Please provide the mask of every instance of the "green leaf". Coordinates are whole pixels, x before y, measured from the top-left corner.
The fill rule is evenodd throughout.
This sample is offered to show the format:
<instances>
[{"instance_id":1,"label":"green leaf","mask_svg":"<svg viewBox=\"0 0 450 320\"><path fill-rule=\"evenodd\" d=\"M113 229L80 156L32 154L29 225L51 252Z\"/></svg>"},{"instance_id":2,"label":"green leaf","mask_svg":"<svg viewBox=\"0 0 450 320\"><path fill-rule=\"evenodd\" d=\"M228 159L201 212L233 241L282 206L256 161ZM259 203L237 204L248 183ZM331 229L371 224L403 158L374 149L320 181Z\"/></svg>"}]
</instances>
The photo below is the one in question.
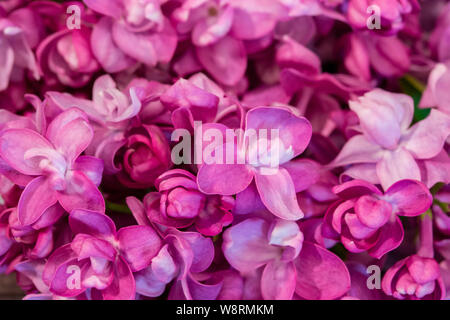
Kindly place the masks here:
<instances>
[{"instance_id":1,"label":"green leaf","mask_svg":"<svg viewBox=\"0 0 450 320\"><path fill-rule=\"evenodd\" d=\"M424 109L418 108L419 103L421 99L424 89L425 91L425 86L418 80L410 75L406 75L399 80L400 87L404 93L412 97L414 101L414 117L413 124L427 118L431 111L432 110L428 108Z\"/></svg>"}]
</instances>

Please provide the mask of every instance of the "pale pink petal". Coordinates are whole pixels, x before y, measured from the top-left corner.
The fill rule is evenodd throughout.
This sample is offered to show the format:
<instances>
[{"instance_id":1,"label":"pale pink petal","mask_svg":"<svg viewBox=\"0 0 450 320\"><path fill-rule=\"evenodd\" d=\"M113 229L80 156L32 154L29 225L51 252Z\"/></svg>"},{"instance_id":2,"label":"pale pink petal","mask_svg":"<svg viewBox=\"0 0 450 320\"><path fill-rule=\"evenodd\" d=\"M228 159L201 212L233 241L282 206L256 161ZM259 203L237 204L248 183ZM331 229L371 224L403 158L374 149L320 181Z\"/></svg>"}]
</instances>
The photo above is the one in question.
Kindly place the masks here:
<instances>
[{"instance_id":1,"label":"pale pink petal","mask_svg":"<svg viewBox=\"0 0 450 320\"><path fill-rule=\"evenodd\" d=\"M437 110L432 110L429 116L416 124L408 130L404 138L405 139L404 146L416 159L428 159L438 155L441 151L450 133L450 116L443 113Z\"/></svg>"},{"instance_id":2,"label":"pale pink petal","mask_svg":"<svg viewBox=\"0 0 450 320\"><path fill-rule=\"evenodd\" d=\"M227 261L236 269L241 272L246 273L252 272L277 257L280 253L277 247L269 245L267 237L269 229L269 224L262 219L250 218L226 230L223 237L224 239L222 248Z\"/></svg>"},{"instance_id":3,"label":"pale pink petal","mask_svg":"<svg viewBox=\"0 0 450 320\"><path fill-rule=\"evenodd\" d=\"M41 176L36 178L27 185L20 198L18 206L18 219L23 226L30 225L38 220L43 215L45 211L56 203L57 199L57 192L51 188L49 180L45 177Z\"/></svg>"},{"instance_id":4,"label":"pale pink petal","mask_svg":"<svg viewBox=\"0 0 450 320\"><path fill-rule=\"evenodd\" d=\"M117 236L120 246L121 254L130 267L133 272L140 271L149 265L151 260L158 252L161 246L161 241L158 235L151 227L145 226L131 226L120 229L118 232Z\"/></svg>"},{"instance_id":5,"label":"pale pink petal","mask_svg":"<svg viewBox=\"0 0 450 320\"><path fill-rule=\"evenodd\" d=\"M219 41L209 46L201 47L197 47L197 56L200 62L209 73L219 82L225 85L230 86L236 85L243 78L247 65L247 61L245 48L242 42L230 37L224 37Z\"/></svg>"},{"instance_id":6,"label":"pale pink petal","mask_svg":"<svg viewBox=\"0 0 450 320\"><path fill-rule=\"evenodd\" d=\"M263 175L261 174L256 174L255 179L256 185L262 201L267 208L275 215L280 218L288 220L296 220L301 219L304 215L298 204L294 184L287 170L283 168L279 168L276 174Z\"/></svg>"},{"instance_id":7,"label":"pale pink petal","mask_svg":"<svg viewBox=\"0 0 450 320\"><path fill-rule=\"evenodd\" d=\"M43 170L40 166L40 163L43 157L36 157L26 158L25 154L30 150L34 149L39 150L53 150L53 145L36 132L29 129L9 129L0 133L0 155L5 162L10 166L21 173L29 175L39 175L43 174Z\"/></svg>"},{"instance_id":8,"label":"pale pink petal","mask_svg":"<svg viewBox=\"0 0 450 320\"><path fill-rule=\"evenodd\" d=\"M263 298L267 300L290 300L295 292L297 274L295 266L293 262L276 261L276 260L267 264L263 272L261 280L261 289Z\"/></svg>"},{"instance_id":9,"label":"pale pink petal","mask_svg":"<svg viewBox=\"0 0 450 320\"><path fill-rule=\"evenodd\" d=\"M421 176L419 167L414 158L408 151L402 148L396 150L391 152L385 152L382 159L377 164L377 174L380 180L381 184L385 190L393 184L398 181L405 179L417 180L421 181Z\"/></svg>"}]
</instances>

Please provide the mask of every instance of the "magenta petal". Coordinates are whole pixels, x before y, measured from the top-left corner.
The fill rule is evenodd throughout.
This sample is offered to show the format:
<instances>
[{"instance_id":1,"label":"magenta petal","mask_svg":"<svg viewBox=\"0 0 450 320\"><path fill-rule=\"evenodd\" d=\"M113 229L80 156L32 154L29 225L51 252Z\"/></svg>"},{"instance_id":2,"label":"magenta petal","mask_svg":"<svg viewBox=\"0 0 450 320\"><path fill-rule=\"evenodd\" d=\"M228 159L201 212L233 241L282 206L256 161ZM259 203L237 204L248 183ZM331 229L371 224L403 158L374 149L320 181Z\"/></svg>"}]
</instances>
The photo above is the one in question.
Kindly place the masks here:
<instances>
[{"instance_id":1,"label":"magenta petal","mask_svg":"<svg viewBox=\"0 0 450 320\"><path fill-rule=\"evenodd\" d=\"M151 227L145 226L131 226L120 229L117 233L117 237L120 245L121 254L128 263L133 272L140 271L149 265L152 258L157 254L161 247L161 241L158 235Z\"/></svg>"},{"instance_id":2,"label":"magenta petal","mask_svg":"<svg viewBox=\"0 0 450 320\"><path fill-rule=\"evenodd\" d=\"M42 275L45 265L45 259L39 260L28 260L21 262L15 266L15 270L16 270L31 280L38 291L42 293L48 293L49 291L48 286L43 282Z\"/></svg>"},{"instance_id":3,"label":"magenta petal","mask_svg":"<svg viewBox=\"0 0 450 320\"><path fill-rule=\"evenodd\" d=\"M70 180L66 180L67 184L66 190L58 193L58 201L65 210L69 212L76 209L81 209L104 212L105 208L105 204L103 196L94 183L86 177L83 173L76 171L72 171L72 176Z\"/></svg>"},{"instance_id":4,"label":"magenta petal","mask_svg":"<svg viewBox=\"0 0 450 320\"><path fill-rule=\"evenodd\" d=\"M91 235L95 237L106 238L114 236L116 231L115 226L113 222L109 217L102 213L84 210L75 210L70 213L69 220L69 224L74 234L82 233Z\"/></svg>"},{"instance_id":5,"label":"magenta petal","mask_svg":"<svg viewBox=\"0 0 450 320\"><path fill-rule=\"evenodd\" d=\"M161 295L164 291L167 283L161 280L157 277L155 275L150 267L134 274L136 285L136 293L149 297L157 297Z\"/></svg>"},{"instance_id":6,"label":"magenta petal","mask_svg":"<svg viewBox=\"0 0 450 320\"><path fill-rule=\"evenodd\" d=\"M184 232L182 236L184 240L188 242L193 253L193 257L192 264L190 270L196 273L205 271L209 267L213 260L214 256L214 246L210 238L204 237L198 233L194 232Z\"/></svg>"},{"instance_id":7,"label":"magenta petal","mask_svg":"<svg viewBox=\"0 0 450 320\"><path fill-rule=\"evenodd\" d=\"M46 177L41 176L41 177L36 178L27 185L20 198L18 206L18 218L22 225L30 225L39 219L47 209L55 204L57 200L57 192L51 188L49 181Z\"/></svg>"},{"instance_id":8,"label":"magenta petal","mask_svg":"<svg viewBox=\"0 0 450 320\"><path fill-rule=\"evenodd\" d=\"M57 116L50 124L47 130L46 136L53 144L57 150L65 156L67 161L72 162L88 147L93 137L93 131L88 122L86 114L78 108L71 108Z\"/></svg>"},{"instance_id":9,"label":"magenta petal","mask_svg":"<svg viewBox=\"0 0 450 320\"><path fill-rule=\"evenodd\" d=\"M377 242L368 252L373 257L379 259L385 254L397 248L401 243L403 241L404 233L403 227L399 217L394 215L380 230Z\"/></svg>"},{"instance_id":10,"label":"magenta petal","mask_svg":"<svg viewBox=\"0 0 450 320\"><path fill-rule=\"evenodd\" d=\"M406 264L409 272L415 282L422 285L432 281L437 280L440 276L440 269L438 263L434 259L430 258L426 258L415 255L413 255L408 260Z\"/></svg>"},{"instance_id":11,"label":"magenta petal","mask_svg":"<svg viewBox=\"0 0 450 320\"><path fill-rule=\"evenodd\" d=\"M197 57L206 70L219 82L225 85L230 86L236 85L244 75L247 65L247 60L245 48L242 42L230 37L224 37L219 41L211 45L203 47L197 47Z\"/></svg>"},{"instance_id":12,"label":"magenta petal","mask_svg":"<svg viewBox=\"0 0 450 320\"><path fill-rule=\"evenodd\" d=\"M86 6L95 11L104 15L116 18L120 18L120 16L123 10L122 3L122 1L118 0L83 0L86 5Z\"/></svg>"},{"instance_id":13,"label":"magenta petal","mask_svg":"<svg viewBox=\"0 0 450 320\"><path fill-rule=\"evenodd\" d=\"M274 259L280 254L279 250L274 246L269 245L267 237L268 235L269 227L268 223L261 219L250 218L228 229L224 232L223 251L227 260L234 268L243 273L248 273L253 271Z\"/></svg>"},{"instance_id":14,"label":"magenta petal","mask_svg":"<svg viewBox=\"0 0 450 320\"><path fill-rule=\"evenodd\" d=\"M42 277L44 282L49 286L52 293L62 296L69 297L75 296L83 292L86 289L82 286L69 289L67 285L68 278L73 274L67 271L69 266L77 266L81 272L80 276L82 277L86 266L86 261L78 261L75 254L72 250L69 243L55 250L48 260L45 266Z\"/></svg>"},{"instance_id":15,"label":"magenta petal","mask_svg":"<svg viewBox=\"0 0 450 320\"><path fill-rule=\"evenodd\" d=\"M404 266L408 259L406 258L399 261L398 261L390 268L388 270L383 277L381 285L384 292L388 295L392 296L393 294L393 290L396 290L393 287L395 284L394 278L396 277L398 273Z\"/></svg>"},{"instance_id":16,"label":"magenta petal","mask_svg":"<svg viewBox=\"0 0 450 320\"><path fill-rule=\"evenodd\" d=\"M201 166L197 176L197 182L200 190L204 193L209 194L232 195L236 194L246 189L253 179L253 173L246 165L232 164L213 164Z\"/></svg>"},{"instance_id":17,"label":"magenta petal","mask_svg":"<svg viewBox=\"0 0 450 320\"><path fill-rule=\"evenodd\" d=\"M167 20L164 23L164 29L160 32L154 32L150 31L146 32L135 33L128 30L124 24L115 22L112 27L113 38L118 47L129 56L149 66L155 66L157 62L169 62L175 50L177 39L176 33Z\"/></svg>"},{"instance_id":18,"label":"magenta petal","mask_svg":"<svg viewBox=\"0 0 450 320\"><path fill-rule=\"evenodd\" d=\"M81 156L77 158L72 167L73 170L79 171L83 173L88 178L97 186L99 186L101 182L102 178L103 168L103 160L90 156Z\"/></svg>"},{"instance_id":19,"label":"magenta petal","mask_svg":"<svg viewBox=\"0 0 450 320\"><path fill-rule=\"evenodd\" d=\"M64 215L65 211L60 205L56 203L56 204L52 206L45 210L41 217L33 223L32 228L36 230L38 230L51 226L55 223Z\"/></svg>"},{"instance_id":20,"label":"magenta petal","mask_svg":"<svg viewBox=\"0 0 450 320\"><path fill-rule=\"evenodd\" d=\"M93 53L103 68L110 73L115 73L126 69L136 64L136 61L122 52L122 50L118 48L113 39L111 29L112 31L113 21L109 17L104 17L94 26L91 37L91 46Z\"/></svg>"},{"instance_id":21,"label":"magenta petal","mask_svg":"<svg viewBox=\"0 0 450 320\"><path fill-rule=\"evenodd\" d=\"M295 293L304 299L313 300L330 300L338 298L344 295L350 288L350 275L346 266L342 260L334 254L324 248L309 242L304 242L302 250L298 258L294 261L297 272L297 283Z\"/></svg>"},{"instance_id":22,"label":"magenta petal","mask_svg":"<svg viewBox=\"0 0 450 320\"><path fill-rule=\"evenodd\" d=\"M102 290L102 295L105 300L131 300L135 298L136 291L135 287L135 281L132 273L128 264L120 257L114 265L114 276L113 281L106 289Z\"/></svg>"},{"instance_id":23,"label":"magenta petal","mask_svg":"<svg viewBox=\"0 0 450 320\"><path fill-rule=\"evenodd\" d=\"M145 211L145 208L143 204L140 200L135 197L130 196L126 198L126 202L132 213L138 224L139 225L149 225L150 223L147 217L147 215Z\"/></svg>"},{"instance_id":24,"label":"magenta petal","mask_svg":"<svg viewBox=\"0 0 450 320\"><path fill-rule=\"evenodd\" d=\"M287 170L293 181L295 188L295 193L301 192L307 189L316 183L317 183L320 177L320 165L312 160L306 159L300 159L296 160L293 160L283 164L283 168Z\"/></svg>"},{"instance_id":25,"label":"magenta petal","mask_svg":"<svg viewBox=\"0 0 450 320\"><path fill-rule=\"evenodd\" d=\"M227 6L224 10L220 10L218 14L216 19L204 19L197 23L194 28L192 32L192 41L195 46L205 46L214 43L224 36L228 33L232 25L233 21L233 14L234 10L231 6Z\"/></svg>"},{"instance_id":26,"label":"magenta petal","mask_svg":"<svg viewBox=\"0 0 450 320\"><path fill-rule=\"evenodd\" d=\"M222 287L222 282L214 284L205 284L201 283L195 279L192 275L188 275L186 279L178 280L171 288L168 298L170 300L215 300L219 293Z\"/></svg>"},{"instance_id":27,"label":"magenta petal","mask_svg":"<svg viewBox=\"0 0 450 320\"><path fill-rule=\"evenodd\" d=\"M195 120L212 121L216 115L217 111L217 106L219 102L219 98L215 95L199 87L184 79L180 79L162 95L160 99L162 103L172 110L183 107L191 110Z\"/></svg>"},{"instance_id":28,"label":"magenta petal","mask_svg":"<svg viewBox=\"0 0 450 320\"><path fill-rule=\"evenodd\" d=\"M346 182L334 187L333 188L333 192L341 198L348 199L357 198L366 195L374 194L379 195L383 195L378 188L372 184L366 181L362 180L352 180L347 182Z\"/></svg>"},{"instance_id":29,"label":"magenta petal","mask_svg":"<svg viewBox=\"0 0 450 320\"><path fill-rule=\"evenodd\" d=\"M7 40L3 39L0 42L0 67L2 70L0 77L0 92L8 88L10 77L13 70L14 64L14 50L10 45Z\"/></svg>"},{"instance_id":30,"label":"magenta petal","mask_svg":"<svg viewBox=\"0 0 450 320\"><path fill-rule=\"evenodd\" d=\"M417 216L429 209L432 203L432 196L427 187L422 182L411 180L401 180L390 187L386 192L384 198L391 203L396 214L403 216Z\"/></svg>"},{"instance_id":31,"label":"magenta petal","mask_svg":"<svg viewBox=\"0 0 450 320\"><path fill-rule=\"evenodd\" d=\"M356 201L355 206L355 211L358 218L362 223L368 227L373 228L378 228L384 225L389 219L393 211L393 209L389 203L387 202L368 195L366 195L361 197Z\"/></svg>"},{"instance_id":32,"label":"magenta petal","mask_svg":"<svg viewBox=\"0 0 450 320\"><path fill-rule=\"evenodd\" d=\"M297 274L295 266L293 262L285 262L276 260L267 264L263 272L261 280L261 289L263 298L267 300L290 300L295 292Z\"/></svg>"},{"instance_id":33,"label":"magenta petal","mask_svg":"<svg viewBox=\"0 0 450 320\"><path fill-rule=\"evenodd\" d=\"M287 170L283 168L279 168L277 173L268 175L256 174L255 179L256 185L262 201L267 208L275 215L280 218L288 220L296 220L301 219L304 215L299 206L297 200L294 184Z\"/></svg>"},{"instance_id":34,"label":"magenta petal","mask_svg":"<svg viewBox=\"0 0 450 320\"><path fill-rule=\"evenodd\" d=\"M9 129L0 133L0 157L10 166L21 173L29 175L41 175L43 172L39 165L43 157L32 157L26 160L26 152L33 149L53 150L53 145L36 132L29 129Z\"/></svg>"},{"instance_id":35,"label":"magenta petal","mask_svg":"<svg viewBox=\"0 0 450 320\"><path fill-rule=\"evenodd\" d=\"M110 261L114 261L116 253L114 248L108 241L94 237L90 235L84 234L77 234L71 243L71 247L74 252L79 260L93 257L94 258L100 258L105 259Z\"/></svg>"},{"instance_id":36,"label":"magenta petal","mask_svg":"<svg viewBox=\"0 0 450 320\"><path fill-rule=\"evenodd\" d=\"M344 220L347 226L352 237L356 239L364 239L368 238L374 234L377 230L378 229L368 227L360 221L357 215L352 213L350 213L344 216Z\"/></svg>"},{"instance_id":37,"label":"magenta petal","mask_svg":"<svg viewBox=\"0 0 450 320\"><path fill-rule=\"evenodd\" d=\"M259 107L251 110L247 113L246 122L246 130L253 129L257 131L263 129L268 130L268 135L271 130L279 130L279 137L283 144L285 149L292 147L293 153L292 158L302 153L308 145L311 139L312 133L312 129L311 125L307 119L302 117L298 117L288 109L269 107Z\"/></svg>"}]
</instances>

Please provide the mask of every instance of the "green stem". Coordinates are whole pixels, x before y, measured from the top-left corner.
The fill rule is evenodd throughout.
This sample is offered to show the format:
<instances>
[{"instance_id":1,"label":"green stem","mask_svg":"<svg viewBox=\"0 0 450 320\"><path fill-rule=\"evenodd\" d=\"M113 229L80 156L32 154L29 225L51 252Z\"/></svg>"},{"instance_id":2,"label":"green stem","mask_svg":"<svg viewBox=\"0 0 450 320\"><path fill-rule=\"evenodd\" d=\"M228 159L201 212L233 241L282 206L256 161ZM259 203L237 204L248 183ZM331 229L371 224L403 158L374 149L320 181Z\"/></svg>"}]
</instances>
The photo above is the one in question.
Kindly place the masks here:
<instances>
[{"instance_id":1,"label":"green stem","mask_svg":"<svg viewBox=\"0 0 450 320\"><path fill-rule=\"evenodd\" d=\"M425 89L426 88L424 84L423 84L418 80L412 76L408 74L403 77L403 78L407 83L413 87L413 88L422 93Z\"/></svg>"},{"instance_id":2,"label":"green stem","mask_svg":"<svg viewBox=\"0 0 450 320\"><path fill-rule=\"evenodd\" d=\"M121 213L132 214L131 210L126 205L122 204L113 203L108 201L105 201L106 209L109 210L119 212Z\"/></svg>"}]
</instances>

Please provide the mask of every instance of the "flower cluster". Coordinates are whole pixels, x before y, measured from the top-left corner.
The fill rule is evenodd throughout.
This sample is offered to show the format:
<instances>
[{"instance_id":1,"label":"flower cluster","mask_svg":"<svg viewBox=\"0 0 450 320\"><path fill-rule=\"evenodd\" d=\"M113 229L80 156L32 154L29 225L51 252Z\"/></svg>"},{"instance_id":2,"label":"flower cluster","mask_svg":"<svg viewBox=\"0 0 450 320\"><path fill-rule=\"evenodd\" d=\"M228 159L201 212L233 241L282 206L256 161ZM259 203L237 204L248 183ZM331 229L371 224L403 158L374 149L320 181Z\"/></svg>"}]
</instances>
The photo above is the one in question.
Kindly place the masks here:
<instances>
[{"instance_id":1,"label":"flower cluster","mask_svg":"<svg viewBox=\"0 0 450 320\"><path fill-rule=\"evenodd\" d=\"M35 1L7 0L0 2L0 273L15 273L26 299L207 299L211 300L286 299L450 299L450 2L440 0L424 3L413 0L129 0Z\"/></svg>"}]
</instances>

